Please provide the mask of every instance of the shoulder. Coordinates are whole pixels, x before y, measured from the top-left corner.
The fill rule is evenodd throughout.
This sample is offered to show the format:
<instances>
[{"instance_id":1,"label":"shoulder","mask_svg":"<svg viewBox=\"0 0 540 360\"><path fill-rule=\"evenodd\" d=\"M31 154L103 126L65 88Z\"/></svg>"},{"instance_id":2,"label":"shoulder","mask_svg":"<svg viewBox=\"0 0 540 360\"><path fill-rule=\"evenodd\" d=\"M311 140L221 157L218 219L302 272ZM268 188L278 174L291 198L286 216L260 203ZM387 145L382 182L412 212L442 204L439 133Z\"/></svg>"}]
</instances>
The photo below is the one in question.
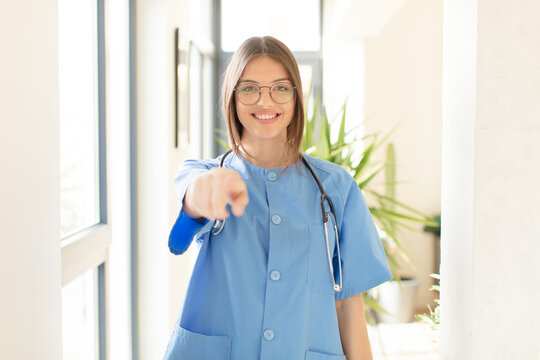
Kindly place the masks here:
<instances>
[{"instance_id":1,"label":"shoulder","mask_svg":"<svg viewBox=\"0 0 540 360\"><path fill-rule=\"evenodd\" d=\"M218 167L222 156L217 157L219 158L211 159L186 159L180 166L179 170L194 169L204 169L209 170L213 168L214 167Z\"/></svg>"},{"instance_id":2,"label":"shoulder","mask_svg":"<svg viewBox=\"0 0 540 360\"><path fill-rule=\"evenodd\" d=\"M334 163L305 154L302 154L306 160L313 169L322 182L334 186L342 199L345 200L348 196L350 190L353 186L357 187L355 180L344 168Z\"/></svg>"},{"instance_id":3,"label":"shoulder","mask_svg":"<svg viewBox=\"0 0 540 360\"><path fill-rule=\"evenodd\" d=\"M350 174L341 166L331 162L305 154L303 154L304 157L319 176L319 174L323 177L330 177L338 186L350 185L354 180Z\"/></svg>"},{"instance_id":4,"label":"shoulder","mask_svg":"<svg viewBox=\"0 0 540 360\"><path fill-rule=\"evenodd\" d=\"M221 157L214 159L206 159L202 160L198 159L188 159L182 162L177 168L175 173L174 178L175 183L184 179L191 179L194 175L198 175L215 167L219 166Z\"/></svg>"}]
</instances>

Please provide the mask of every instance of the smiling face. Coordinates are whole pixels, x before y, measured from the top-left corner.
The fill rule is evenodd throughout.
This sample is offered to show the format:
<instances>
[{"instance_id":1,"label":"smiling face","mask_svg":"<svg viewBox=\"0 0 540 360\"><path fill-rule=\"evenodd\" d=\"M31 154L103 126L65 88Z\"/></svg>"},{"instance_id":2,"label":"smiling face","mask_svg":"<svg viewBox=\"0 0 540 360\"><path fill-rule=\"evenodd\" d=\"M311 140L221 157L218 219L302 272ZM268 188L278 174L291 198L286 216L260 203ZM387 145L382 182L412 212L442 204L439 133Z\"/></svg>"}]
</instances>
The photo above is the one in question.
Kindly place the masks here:
<instances>
[{"instance_id":1,"label":"smiling face","mask_svg":"<svg viewBox=\"0 0 540 360\"><path fill-rule=\"evenodd\" d=\"M268 88L277 83L292 86L287 70L281 63L268 56L262 55L251 60L245 68L238 82L237 87L252 84L262 87L260 99L252 105L246 105L240 102L238 98L238 92L236 95L236 112L239 120L243 127L241 143L252 143L258 141L275 141L277 145L285 146L287 142L287 128L293 119L295 107L295 95L288 102L281 104L274 101L271 97Z\"/></svg>"}]
</instances>

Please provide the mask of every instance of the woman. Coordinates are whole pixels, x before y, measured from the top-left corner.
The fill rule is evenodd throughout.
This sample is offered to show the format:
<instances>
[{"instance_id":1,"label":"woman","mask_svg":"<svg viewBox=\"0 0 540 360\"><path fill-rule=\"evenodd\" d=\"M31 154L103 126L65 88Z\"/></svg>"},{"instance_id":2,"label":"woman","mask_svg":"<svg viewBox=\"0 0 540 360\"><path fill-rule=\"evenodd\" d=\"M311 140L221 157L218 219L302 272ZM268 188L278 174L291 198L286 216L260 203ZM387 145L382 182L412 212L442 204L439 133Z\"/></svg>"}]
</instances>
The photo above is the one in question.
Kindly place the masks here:
<instances>
[{"instance_id":1,"label":"woman","mask_svg":"<svg viewBox=\"0 0 540 360\"><path fill-rule=\"evenodd\" d=\"M232 152L213 160L187 160L174 178L182 210L170 236L169 247L174 254L184 253L194 237L201 245L182 312L168 346L165 359L346 359L371 359L371 353L365 322L361 293L391 278L383 249L368 209L354 179L340 166L300 153L304 122L303 96L298 66L290 50L274 37L247 39L234 54L226 70L222 92L224 110Z\"/></svg>"}]
</instances>

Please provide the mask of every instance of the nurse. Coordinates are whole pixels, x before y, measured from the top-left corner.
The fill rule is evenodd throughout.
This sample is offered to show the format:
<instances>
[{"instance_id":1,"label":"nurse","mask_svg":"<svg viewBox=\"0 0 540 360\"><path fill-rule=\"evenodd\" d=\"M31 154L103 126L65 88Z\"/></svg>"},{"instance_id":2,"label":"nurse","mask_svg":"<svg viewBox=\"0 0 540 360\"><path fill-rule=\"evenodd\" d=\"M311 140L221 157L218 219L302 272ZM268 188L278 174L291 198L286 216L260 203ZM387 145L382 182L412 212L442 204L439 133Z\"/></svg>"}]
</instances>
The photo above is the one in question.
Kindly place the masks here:
<instances>
[{"instance_id":1,"label":"nurse","mask_svg":"<svg viewBox=\"0 0 540 360\"><path fill-rule=\"evenodd\" d=\"M339 166L301 153L304 114L302 87L297 63L289 49L280 41L271 37L247 39L234 54L226 70L222 90L223 107L232 151L224 158L205 160L188 160L182 164L174 179L180 205L180 213L169 238L169 250L175 254L183 254L194 240L200 248L190 281L184 305L167 347L164 359L223 360L233 359L260 360L298 359L319 360L372 359L364 314L362 293L390 279L391 275L380 239L361 192L353 178ZM323 191L327 196L320 202Z\"/></svg>"}]
</instances>

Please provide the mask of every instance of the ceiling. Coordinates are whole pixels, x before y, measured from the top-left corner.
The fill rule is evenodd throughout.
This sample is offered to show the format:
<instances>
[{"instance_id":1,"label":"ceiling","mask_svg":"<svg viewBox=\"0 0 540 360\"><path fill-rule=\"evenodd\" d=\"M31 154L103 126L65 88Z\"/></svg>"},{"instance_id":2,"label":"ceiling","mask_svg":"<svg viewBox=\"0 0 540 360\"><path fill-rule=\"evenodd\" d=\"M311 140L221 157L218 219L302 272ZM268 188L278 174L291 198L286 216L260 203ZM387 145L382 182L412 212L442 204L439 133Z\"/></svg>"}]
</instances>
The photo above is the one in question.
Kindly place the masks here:
<instances>
[{"instance_id":1,"label":"ceiling","mask_svg":"<svg viewBox=\"0 0 540 360\"><path fill-rule=\"evenodd\" d=\"M325 0L325 9L329 14L329 29L330 34L345 38L363 38L376 36L384 27L396 12L397 13L408 0Z\"/></svg>"}]
</instances>

